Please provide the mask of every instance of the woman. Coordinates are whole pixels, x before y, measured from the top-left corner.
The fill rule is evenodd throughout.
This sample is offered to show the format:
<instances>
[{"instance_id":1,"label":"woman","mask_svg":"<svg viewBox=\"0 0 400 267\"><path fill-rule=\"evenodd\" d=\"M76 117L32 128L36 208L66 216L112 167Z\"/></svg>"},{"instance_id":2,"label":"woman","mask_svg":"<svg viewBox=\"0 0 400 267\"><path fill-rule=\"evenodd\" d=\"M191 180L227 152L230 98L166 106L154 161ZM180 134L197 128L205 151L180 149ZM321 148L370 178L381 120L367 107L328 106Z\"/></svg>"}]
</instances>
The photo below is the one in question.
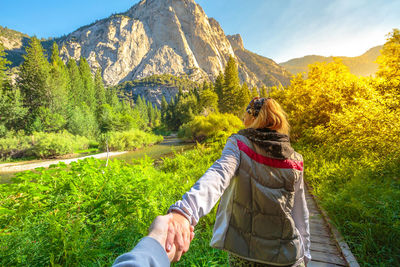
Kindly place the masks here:
<instances>
[{"instance_id":1,"label":"woman","mask_svg":"<svg viewBox=\"0 0 400 267\"><path fill-rule=\"evenodd\" d=\"M201 217L208 214L218 200L222 196L218 209L211 242L211 246L228 251L230 266L303 266L311 259L308 214L305 198L303 178L303 165L302 156L293 150L290 144L288 133L289 127L285 113L277 102L270 98L254 98L247 107L244 122L246 128L231 136L227 142L221 156L183 197L184 198L171 206L169 211L173 213L173 222L170 228L171 232L167 240L167 248L175 242L178 251L186 252L188 248L189 233L189 224L195 226ZM179 252L176 259L181 258Z\"/></svg>"}]
</instances>

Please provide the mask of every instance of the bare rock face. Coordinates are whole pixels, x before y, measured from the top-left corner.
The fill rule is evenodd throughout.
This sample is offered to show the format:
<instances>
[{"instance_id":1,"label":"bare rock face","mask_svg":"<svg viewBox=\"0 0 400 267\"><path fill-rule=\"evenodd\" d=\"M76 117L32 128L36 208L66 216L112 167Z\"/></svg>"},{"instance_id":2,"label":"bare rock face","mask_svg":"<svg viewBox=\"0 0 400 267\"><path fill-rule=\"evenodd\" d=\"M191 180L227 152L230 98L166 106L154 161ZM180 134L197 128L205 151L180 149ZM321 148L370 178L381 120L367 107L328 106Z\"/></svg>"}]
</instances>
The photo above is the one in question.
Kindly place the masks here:
<instances>
[{"instance_id":1,"label":"bare rock face","mask_svg":"<svg viewBox=\"0 0 400 267\"><path fill-rule=\"evenodd\" d=\"M77 60L82 56L88 59L89 64L94 68L102 68L104 80L109 85L115 85L124 81L139 79L156 74L168 73L173 75L188 77L194 81L214 80L219 72L223 70L230 56L236 57L233 47L217 21L207 16L201 7L192 0L143 0L123 14L115 15L79 29L60 41L61 53L65 61L72 57ZM258 84L257 77L245 66L239 63L239 71L241 79L252 86ZM241 46L244 49L239 35Z\"/></svg>"},{"instance_id":2,"label":"bare rock face","mask_svg":"<svg viewBox=\"0 0 400 267\"><path fill-rule=\"evenodd\" d=\"M188 75L192 80L199 81L213 79L225 65L230 55L234 56L233 49L220 28L213 27L201 7L191 0L143 0L125 13L113 16L77 30L63 39L61 53L65 60L69 57L77 59L81 56L86 57L91 66L96 68L101 67L103 71L103 77L107 84L114 85L124 81L138 79L155 74L169 73L175 75Z\"/></svg>"}]
</instances>

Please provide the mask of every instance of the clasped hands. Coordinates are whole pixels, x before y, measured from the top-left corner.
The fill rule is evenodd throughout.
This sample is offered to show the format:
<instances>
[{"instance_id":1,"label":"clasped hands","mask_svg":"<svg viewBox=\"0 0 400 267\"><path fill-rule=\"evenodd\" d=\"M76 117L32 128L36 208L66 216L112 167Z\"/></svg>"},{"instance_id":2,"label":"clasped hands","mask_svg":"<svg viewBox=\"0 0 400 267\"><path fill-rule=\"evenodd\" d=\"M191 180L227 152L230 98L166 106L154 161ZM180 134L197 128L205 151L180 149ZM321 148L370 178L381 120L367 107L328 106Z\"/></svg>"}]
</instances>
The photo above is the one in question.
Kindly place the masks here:
<instances>
[{"instance_id":1,"label":"clasped hands","mask_svg":"<svg viewBox=\"0 0 400 267\"><path fill-rule=\"evenodd\" d=\"M148 236L153 238L158 241L167 253L168 257L171 262L175 262L180 260L181 256L189 250L189 246L191 242L194 237L194 227L190 225L188 219L184 216L177 212L174 211L164 216L159 216L155 219L150 227Z\"/></svg>"}]
</instances>

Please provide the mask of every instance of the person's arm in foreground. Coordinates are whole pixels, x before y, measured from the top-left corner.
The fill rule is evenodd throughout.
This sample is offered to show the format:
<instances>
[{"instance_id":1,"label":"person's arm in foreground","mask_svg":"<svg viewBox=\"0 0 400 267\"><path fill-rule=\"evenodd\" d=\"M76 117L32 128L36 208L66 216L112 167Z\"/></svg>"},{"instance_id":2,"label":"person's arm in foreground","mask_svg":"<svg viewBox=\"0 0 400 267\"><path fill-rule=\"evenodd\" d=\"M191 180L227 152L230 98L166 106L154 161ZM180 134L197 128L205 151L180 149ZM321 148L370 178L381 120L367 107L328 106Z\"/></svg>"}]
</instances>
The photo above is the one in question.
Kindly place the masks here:
<instances>
[{"instance_id":1,"label":"person's arm in foreground","mask_svg":"<svg viewBox=\"0 0 400 267\"><path fill-rule=\"evenodd\" d=\"M118 257L113 264L114 267L148 267L146 266L159 267L170 266L170 261L175 257L175 246L173 245L168 255L165 250L165 244L167 236L168 228L172 218L171 214L163 216L158 216L153 222L149 229L149 234L138 243L133 250ZM193 227L190 230L190 241L194 235L193 231Z\"/></svg>"},{"instance_id":2,"label":"person's arm in foreground","mask_svg":"<svg viewBox=\"0 0 400 267\"><path fill-rule=\"evenodd\" d=\"M311 260L310 247L310 241L309 218L309 213L305 197L305 187L303 179L303 171L299 180L295 186L295 193L294 206L292 211L292 215L295 223L295 225L299 232L301 237L304 248L305 253L305 257L304 259L306 264Z\"/></svg>"},{"instance_id":3,"label":"person's arm in foreground","mask_svg":"<svg viewBox=\"0 0 400 267\"><path fill-rule=\"evenodd\" d=\"M188 238L189 234L188 229L190 225L195 226L200 218L209 213L230 183L231 179L234 175L240 163L240 153L235 138L229 138L222 152L220 159L218 159L183 197L182 200L178 201L169 208L173 214L172 227L170 227L166 245L169 252L169 246L175 243L176 249L175 260L179 260L182 254L188 251L190 242Z\"/></svg>"}]
</instances>

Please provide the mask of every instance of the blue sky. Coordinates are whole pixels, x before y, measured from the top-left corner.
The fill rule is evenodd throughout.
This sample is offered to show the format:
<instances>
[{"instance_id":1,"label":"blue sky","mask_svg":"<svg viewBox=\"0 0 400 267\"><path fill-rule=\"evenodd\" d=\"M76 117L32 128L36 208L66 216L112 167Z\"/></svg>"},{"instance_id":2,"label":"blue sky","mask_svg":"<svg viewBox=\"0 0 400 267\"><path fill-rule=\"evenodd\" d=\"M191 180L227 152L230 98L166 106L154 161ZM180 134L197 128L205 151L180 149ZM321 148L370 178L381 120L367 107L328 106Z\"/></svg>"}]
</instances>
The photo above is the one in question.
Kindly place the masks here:
<instances>
[{"instance_id":1,"label":"blue sky","mask_svg":"<svg viewBox=\"0 0 400 267\"><path fill-rule=\"evenodd\" d=\"M208 16L216 18L220 23L226 34L240 33L247 49L280 62L293 58L313 54L328 56L358 56L370 48L385 42L385 35L394 28L400 28L400 0L245 0L197 0ZM0 25L32 35L43 37L60 36L71 32L80 27L112 14L125 11L139 0L80 0L58 1L40 0L36 1L20 0L0 0L1 12Z\"/></svg>"}]
</instances>

